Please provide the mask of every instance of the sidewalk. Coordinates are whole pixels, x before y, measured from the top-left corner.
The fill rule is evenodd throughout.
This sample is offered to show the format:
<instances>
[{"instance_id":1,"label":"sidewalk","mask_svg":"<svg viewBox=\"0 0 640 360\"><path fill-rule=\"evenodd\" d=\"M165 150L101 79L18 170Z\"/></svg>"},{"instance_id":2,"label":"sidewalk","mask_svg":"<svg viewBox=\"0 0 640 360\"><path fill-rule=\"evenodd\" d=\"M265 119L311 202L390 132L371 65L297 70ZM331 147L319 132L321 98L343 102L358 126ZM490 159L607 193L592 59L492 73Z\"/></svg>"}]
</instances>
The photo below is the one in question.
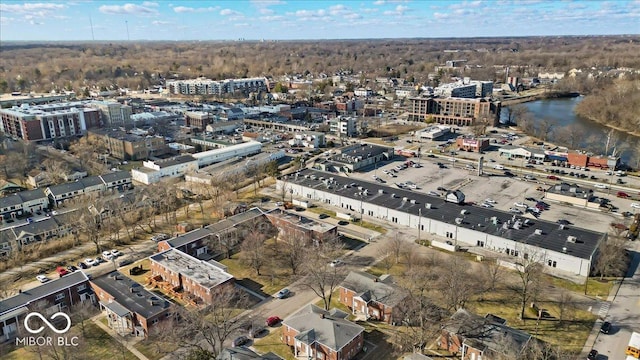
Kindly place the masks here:
<instances>
[{"instance_id":1,"label":"sidewalk","mask_svg":"<svg viewBox=\"0 0 640 360\"><path fill-rule=\"evenodd\" d=\"M93 317L90 320L99 327L123 345L134 355L141 360L149 360L145 355L140 352L133 346L137 343L142 340L142 338L136 337L128 337L126 338L119 335L99 320L105 316L102 312L100 314Z\"/></svg>"}]
</instances>

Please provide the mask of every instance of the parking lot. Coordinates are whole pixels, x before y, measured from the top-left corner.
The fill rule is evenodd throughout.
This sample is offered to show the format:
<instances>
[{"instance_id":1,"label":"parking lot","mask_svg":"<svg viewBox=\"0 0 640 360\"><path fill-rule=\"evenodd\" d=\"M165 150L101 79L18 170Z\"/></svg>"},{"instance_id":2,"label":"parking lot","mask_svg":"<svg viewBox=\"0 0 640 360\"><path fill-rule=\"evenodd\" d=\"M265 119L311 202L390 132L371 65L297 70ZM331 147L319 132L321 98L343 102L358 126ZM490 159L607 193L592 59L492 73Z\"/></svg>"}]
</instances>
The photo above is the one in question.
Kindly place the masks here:
<instances>
[{"instance_id":1,"label":"parking lot","mask_svg":"<svg viewBox=\"0 0 640 360\"><path fill-rule=\"evenodd\" d=\"M486 174L478 177L476 169L467 169L467 164L461 161L454 162L440 158L424 158L420 160L421 167L417 168L409 166L401 170L396 169L407 161L417 162L417 158L409 159L398 157L396 161L386 163L370 171L351 174L349 177L371 182L385 181L388 186L397 187L404 184L410 190L436 195L443 196L447 190L461 190L465 195L466 202L473 202L480 206L487 198L496 202L491 205L499 210L508 211L515 207L525 211L526 207L519 207L514 204L519 203L535 208L536 202L527 199L543 200L544 192L536 190L541 187L545 188L549 186L533 181L522 181L524 175L516 171L513 177L503 176L501 171L493 171L494 174ZM596 211L578 207L573 207L554 202L545 201L549 206L540 213L539 219L554 222L564 219L577 226L595 231L604 232L608 231L611 222L623 222L621 215ZM615 194L607 197L622 211L633 210L629 205L630 200L616 198ZM535 219L533 215L527 214L523 216ZM556 183L543 178L548 184ZM486 165L491 169L491 162ZM376 176L382 180L375 180Z\"/></svg>"}]
</instances>

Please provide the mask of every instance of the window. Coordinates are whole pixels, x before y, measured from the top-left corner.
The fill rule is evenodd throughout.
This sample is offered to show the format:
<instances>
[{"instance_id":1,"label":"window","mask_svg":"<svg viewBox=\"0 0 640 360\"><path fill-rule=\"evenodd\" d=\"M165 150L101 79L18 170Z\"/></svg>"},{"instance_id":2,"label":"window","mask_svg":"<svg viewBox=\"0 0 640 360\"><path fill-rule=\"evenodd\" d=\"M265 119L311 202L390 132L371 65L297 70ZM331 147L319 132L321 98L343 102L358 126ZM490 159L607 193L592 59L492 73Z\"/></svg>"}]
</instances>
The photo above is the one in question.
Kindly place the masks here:
<instances>
[{"instance_id":1,"label":"window","mask_svg":"<svg viewBox=\"0 0 640 360\"><path fill-rule=\"evenodd\" d=\"M57 301L61 300L65 298L65 294L64 293L60 293L56 295L55 300Z\"/></svg>"},{"instance_id":2,"label":"window","mask_svg":"<svg viewBox=\"0 0 640 360\"><path fill-rule=\"evenodd\" d=\"M86 289L86 284L82 284L77 287L77 291L82 291Z\"/></svg>"},{"instance_id":3,"label":"window","mask_svg":"<svg viewBox=\"0 0 640 360\"><path fill-rule=\"evenodd\" d=\"M484 242L480 240L477 241L477 246L482 247L484 247Z\"/></svg>"}]
</instances>

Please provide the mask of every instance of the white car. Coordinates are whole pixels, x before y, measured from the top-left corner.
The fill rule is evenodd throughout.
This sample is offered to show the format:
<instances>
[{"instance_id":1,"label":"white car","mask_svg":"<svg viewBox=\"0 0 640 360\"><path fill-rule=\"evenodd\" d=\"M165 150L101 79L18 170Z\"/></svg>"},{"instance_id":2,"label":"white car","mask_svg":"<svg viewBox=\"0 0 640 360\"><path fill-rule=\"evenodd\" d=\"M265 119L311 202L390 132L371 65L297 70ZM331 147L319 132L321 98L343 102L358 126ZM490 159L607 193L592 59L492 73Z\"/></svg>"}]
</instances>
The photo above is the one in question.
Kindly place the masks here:
<instances>
[{"instance_id":1,"label":"white car","mask_svg":"<svg viewBox=\"0 0 640 360\"><path fill-rule=\"evenodd\" d=\"M631 207L636 209L640 209L640 203L634 203L630 204Z\"/></svg>"},{"instance_id":2,"label":"white car","mask_svg":"<svg viewBox=\"0 0 640 360\"><path fill-rule=\"evenodd\" d=\"M331 268L332 267L336 267L342 265L342 261L338 259L334 260L330 263Z\"/></svg>"},{"instance_id":3,"label":"white car","mask_svg":"<svg viewBox=\"0 0 640 360\"><path fill-rule=\"evenodd\" d=\"M601 189L607 189L608 187L606 185L602 184L595 184L594 187Z\"/></svg>"},{"instance_id":4,"label":"white car","mask_svg":"<svg viewBox=\"0 0 640 360\"><path fill-rule=\"evenodd\" d=\"M492 204L496 204L496 201L489 198L488 198L484 200L485 203Z\"/></svg>"},{"instance_id":5,"label":"white car","mask_svg":"<svg viewBox=\"0 0 640 360\"><path fill-rule=\"evenodd\" d=\"M94 259L93 258L89 258L85 259L85 265L92 267L90 266L94 266L98 265Z\"/></svg>"},{"instance_id":6,"label":"white car","mask_svg":"<svg viewBox=\"0 0 640 360\"><path fill-rule=\"evenodd\" d=\"M50 280L47 276L40 274L42 275L37 275L36 278L39 282L44 283Z\"/></svg>"},{"instance_id":7,"label":"white car","mask_svg":"<svg viewBox=\"0 0 640 360\"><path fill-rule=\"evenodd\" d=\"M123 253L115 249L113 249L111 250L111 254L114 258L117 257L122 256L123 254Z\"/></svg>"},{"instance_id":8,"label":"white car","mask_svg":"<svg viewBox=\"0 0 640 360\"><path fill-rule=\"evenodd\" d=\"M111 252L109 251L103 251L102 256L102 258L106 261L111 261L113 258L113 256Z\"/></svg>"},{"instance_id":9,"label":"white car","mask_svg":"<svg viewBox=\"0 0 640 360\"><path fill-rule=\"evenodd\" d=\"M428 195L434 196L438 196L439 198L440 194L434 191L430 191L429 190Z\"/></svg>"},{"instance_id":10,"label":"white car","mask_svg":"<svg viewBox=\"0 0 640 360\"><path fill-rule=\"evenodd\" d=\"M525 204L520 202L516 202L513 204L517 207L522 207L526 208L529 207Z\"/></svg>"},{"instance_id":11,"label":"white car","mask_svg":"<svg viewBox=\"0 0 640 360\"><path fill-rule=\"evenodd\" d=\"M496 165L495 164L494 169L499 170L504 170L504 166L500 165Z\"/></svg>"},{"instance_id":12,"label":"white car","mask_svg":"<svg viewBox=\"0 0 640 360\"><path fill-rule=\"evenodd\" d=\"M454 158L450 158L449 161L451 162L455 162L458 160Z\"/></svg>"},{"instance_id":13,"label":"white car","mask_svg":"<svg viewBox=\"0 0 640 360\"><path fill-rule=\"evenodd\" d=\"M482 203L481 206L487 208L493 208L493 205L492 205L488 203Z\"/></svg>"}]
</instances>

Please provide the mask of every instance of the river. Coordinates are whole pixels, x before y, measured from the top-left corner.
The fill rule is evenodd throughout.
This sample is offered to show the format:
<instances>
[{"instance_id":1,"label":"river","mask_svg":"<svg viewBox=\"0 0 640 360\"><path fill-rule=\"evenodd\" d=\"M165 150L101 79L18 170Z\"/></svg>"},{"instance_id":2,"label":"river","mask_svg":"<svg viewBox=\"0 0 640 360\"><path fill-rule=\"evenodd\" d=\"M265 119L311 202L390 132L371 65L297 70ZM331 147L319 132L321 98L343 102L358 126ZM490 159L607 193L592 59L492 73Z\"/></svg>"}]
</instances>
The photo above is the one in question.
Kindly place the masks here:
<instances>
[{"instance_id":1,"label":"river","mask_svg":"<svg viewBox=\"0 0 640 360\"><path fill-rule=\"evenodd\" d=\"M585 141L594 135L601 139L603 144L605 143L605 135L609 130L609 128L574 114L574 107L582 100L582 96L573 98L565 98L538 100L521 104L531 112L537 122L542 119L549 119L554 121L556 128L564 127L573 124L581 127L585 133L584 137ZM617 132L621 143L632 145L640 141L640 137L627 134L622 132ZM621 160L628 164L632 156L632 149L627 149L621 152ZM506 121L506 111L502 111L501 115L501 119ZM549 140L553 142L554 140L552 132Z\"/></svg>"}]
</instances>

